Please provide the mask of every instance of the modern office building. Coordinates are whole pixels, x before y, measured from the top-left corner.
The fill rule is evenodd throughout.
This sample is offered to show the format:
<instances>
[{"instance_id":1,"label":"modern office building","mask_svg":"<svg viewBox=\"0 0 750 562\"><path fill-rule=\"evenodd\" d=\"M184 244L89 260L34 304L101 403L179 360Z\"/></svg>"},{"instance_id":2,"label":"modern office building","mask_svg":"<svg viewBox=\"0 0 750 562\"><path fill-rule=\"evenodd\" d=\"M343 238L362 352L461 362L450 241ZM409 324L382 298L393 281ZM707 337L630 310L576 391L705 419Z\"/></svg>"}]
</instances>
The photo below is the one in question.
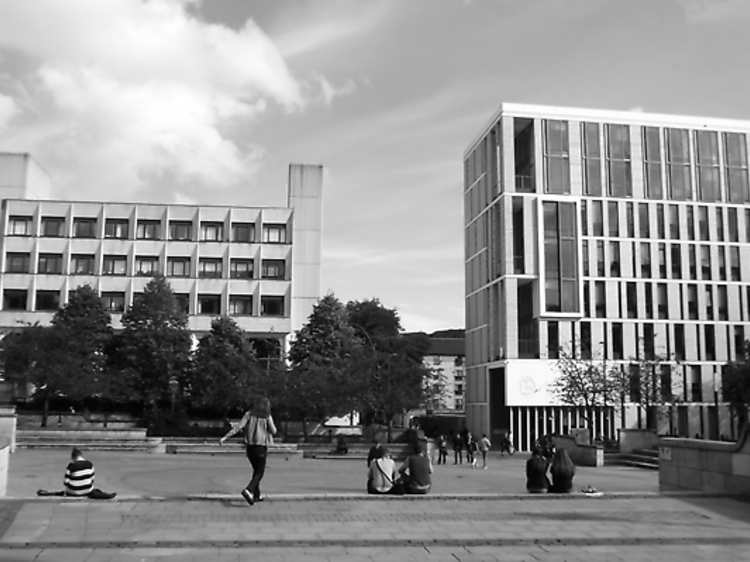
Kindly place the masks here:
<instances>
[{"instance_id":1,"label":"modern office building","mask_svg":"<svg viewBox=\"0 0 750 562\"><path fill-rule=\"evenodd\" d=\"M716 438L736 431L720 396L721 366L738 356L750 331L750 198L747 138L750 122L625 112L503 104L471 143L464 155L464 226L465 230L467 425L476 433L512 430L518 448L526 450L537 436L582 425L579 410L561 406L549 383L559 375L557 360L560 347L578 345L578 352L631 369L634 358L659 354L667 358L660 383L664 393L676 395L680 403L669 410L662 431ZM612 437L616 427L643 425L642 409L630 404L616 413L606 408L596 418L596 434Z\"/></svg>"},{"instance_id":2,"label":"modern office building","mask_svg":"<svg viewBox=\"0 0 750 562\"><path fill-rule=\"evenodd\" d=\"M303 325L320 295L321 227L322 219L322 166L292 164L290 169L286 207L252 207L48 200L52 183L44 170L28 155L0 154L0 194L2 201L0 255L2 307L0 311L0 332L37 322L48 324L57 309L66 303L70 291L85 283L95 288L112 315L114 329L119 328L122 313L155 274L164 275L184 305L190 329L198 335L209 330L212 320L219 315L231 315L253 338L277 341L282 350L290 333Z\"/></svg>"}]
</instances>

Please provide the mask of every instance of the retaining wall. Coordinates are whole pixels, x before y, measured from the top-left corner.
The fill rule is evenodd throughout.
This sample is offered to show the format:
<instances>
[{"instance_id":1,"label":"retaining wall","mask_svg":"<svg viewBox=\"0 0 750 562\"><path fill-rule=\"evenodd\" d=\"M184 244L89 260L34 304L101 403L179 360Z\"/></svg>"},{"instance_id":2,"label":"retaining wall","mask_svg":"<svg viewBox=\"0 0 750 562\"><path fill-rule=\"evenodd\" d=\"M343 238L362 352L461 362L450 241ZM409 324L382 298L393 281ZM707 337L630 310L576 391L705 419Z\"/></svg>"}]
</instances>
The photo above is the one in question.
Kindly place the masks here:
<instances>
[{"instance_id":1,"label":"retaining wall","mask_svg":"<svg viewBox=\"0 0 750 562\"><path fill-rule=\"evenodd\" d=\"M649 449L656 448L659 444L660 437L654 429L628 429L620 428L618 431L619 453L623 454L630 454L637 449Z\"/></svg>"},{"instance_id":2,"label":"retaining wall","mask_svg":"<svg viewBox=\"0 0 750 562\"><path fill-rule=\"evenodd\" d=\"M579 466L600 467L604 465L604 451L602 446L598 445L579 444L574 436L566 435L562 436L554 436L555 447L561 449L565 449L575 465Z\"/></svg>"},{"instance_id":3,"label":"retaining wall","mask_svg":"<svg viewBox=\"0 0 750 562\"><path fill-rule=\"evenodd\" d=\"M9 437L0 436L0 497L6 497L7 491L7 485L9 465L9 455L11 451L11 443Z\"/></svg>"}]
</instances>

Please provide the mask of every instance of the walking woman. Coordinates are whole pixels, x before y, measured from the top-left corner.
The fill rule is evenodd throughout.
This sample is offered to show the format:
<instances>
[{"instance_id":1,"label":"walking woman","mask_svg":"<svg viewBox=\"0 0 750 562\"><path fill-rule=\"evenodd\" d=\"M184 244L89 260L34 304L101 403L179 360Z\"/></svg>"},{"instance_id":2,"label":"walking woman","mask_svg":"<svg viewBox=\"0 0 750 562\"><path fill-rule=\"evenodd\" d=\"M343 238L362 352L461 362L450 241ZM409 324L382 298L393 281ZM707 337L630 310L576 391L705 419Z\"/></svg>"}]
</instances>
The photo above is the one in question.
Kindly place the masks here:
<instances>
[{"instance_id":1,"label":"walking woman","mask_svg":"<svg viewBox=\"0 0 750 562\"><path fill-rule=\"evenodd\" d=\"M260 490L260 483L265 471L267 456L267 446L273 443L273 436L277 431L270 410L270 401L264 397L255 401L251 410L247 411L239 423L235 424L229 432L219 440L221 446L229 438L244 429L244 440L247 457L253 469L252 477L246 488L240 493L251 507L256 501L262 501Z\"/></svg>"}]
</instances>

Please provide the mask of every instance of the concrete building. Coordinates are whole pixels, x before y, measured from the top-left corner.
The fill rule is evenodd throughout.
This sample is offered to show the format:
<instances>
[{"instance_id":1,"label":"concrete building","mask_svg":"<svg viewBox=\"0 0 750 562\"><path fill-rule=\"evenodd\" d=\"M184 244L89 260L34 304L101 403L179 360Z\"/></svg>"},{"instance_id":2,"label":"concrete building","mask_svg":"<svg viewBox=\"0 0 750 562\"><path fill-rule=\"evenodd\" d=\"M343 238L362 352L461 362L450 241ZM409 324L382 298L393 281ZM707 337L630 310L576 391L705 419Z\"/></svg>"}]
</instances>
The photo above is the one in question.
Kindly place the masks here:
<instances>
[{"instance_id":1,"label":"concrete building","mask_svg":"<svg viewBox=\"0 0 750 562\"><path fill-rule=\"evenodd\" d=\"M465 340L461 338L446 338L430 336L430 348L424 359L424 364L440 374L443 391L429 406L432 414L438 415L443 414L459 414L464 412L464 401L465 379L464 369L465 351Z\"/></svg>"},{"instance_id":2,"label":"concrete building","mask_svg":"<svg viewBox=\"0 0 750 562\"><path fill-rule=\"evenodd\" d=\"M0 154L0 194L2 201L0 248L1 332L36 321L47 325L57 309L67 303L68 292L85 283L95 288L112 315L114 329L119 328L122 313L155 274L163 274L184 304L191 330L198 335L209 330L212 320L219 315L231 315L253 338L276 340L283 349L289 334L302 326L320 295L320 280L323 167L293 164L289 170L288 198L286 207L250 207L49 200L51 182L47 173L27 155Z\"/></svg>"},{"instance_id":3,"label":"concrete building","mask_svg":"<svg viewBox=\"0 0 750 562\"><path fill-rule=\"evenodd\" d=\"M625 112L503 104L467 148L464 157L464 211L465 225L467 425L475 433L512 431L518 448L526 450L537 436L582 425L579 410L562 407L549 385L559 374L557 359L560 347L580 342L578 352L631 369L635 358L657 353L668 359L660 380L662 392L675 394L680 403L668 410L659 430L716 438L736 431L720 396L721 367L738 356L750 330L750 198L747 138L750 122ZM611 408L598 412L596 434L612 438L617 427L644 425L643 409L630 405L615 413Z\"/></svg>"}]
</instances>

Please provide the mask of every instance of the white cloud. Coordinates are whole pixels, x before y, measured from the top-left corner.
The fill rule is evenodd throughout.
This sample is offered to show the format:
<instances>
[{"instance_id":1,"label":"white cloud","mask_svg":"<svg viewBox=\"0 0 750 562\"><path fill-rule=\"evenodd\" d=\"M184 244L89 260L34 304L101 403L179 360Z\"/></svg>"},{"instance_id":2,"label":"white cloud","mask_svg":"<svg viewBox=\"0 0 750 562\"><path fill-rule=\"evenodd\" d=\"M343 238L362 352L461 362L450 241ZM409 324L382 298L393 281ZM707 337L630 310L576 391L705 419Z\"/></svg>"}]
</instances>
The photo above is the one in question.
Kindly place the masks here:
<instances>
[{"instance_id":1,"label":"white cloud","mask_svg":"<svg viewBox=\"0 0 750 562\"><path fill-rule=\"evenodd\" d=\"M251 178L263 151L251 143L241 142L237 135L273 103L290 112L303 109L307 102L302 86L291 74L277 46L250 20L238 32L223 26L201 22L188 12L188 0L107 0L35 0L35 2L0 2L0 56L0 70L7 70L0 85L0 123L8 128L0 142L0 150L32 151L61 185L67 186L66 196L96 195L104 200L102 177L118 200L144 188L148 179L160 178L196 188L228 188ZM330 99L342 93L347 84L324 93Z\"/></svg>"},{"instance_id":2,"label":"white cloud","mask_svg":"<svg viewBox=\"0 0 750 562\"><path fill-rule=\"evenodd\" d=\"M338 86L333 85L322 75L315 76L319 83L319 96L318 101L324 105L330 106L335 98L353 93L358 89L355 83L352 79L346 80L342 85Z\"/></svg>"}]
</instances>

